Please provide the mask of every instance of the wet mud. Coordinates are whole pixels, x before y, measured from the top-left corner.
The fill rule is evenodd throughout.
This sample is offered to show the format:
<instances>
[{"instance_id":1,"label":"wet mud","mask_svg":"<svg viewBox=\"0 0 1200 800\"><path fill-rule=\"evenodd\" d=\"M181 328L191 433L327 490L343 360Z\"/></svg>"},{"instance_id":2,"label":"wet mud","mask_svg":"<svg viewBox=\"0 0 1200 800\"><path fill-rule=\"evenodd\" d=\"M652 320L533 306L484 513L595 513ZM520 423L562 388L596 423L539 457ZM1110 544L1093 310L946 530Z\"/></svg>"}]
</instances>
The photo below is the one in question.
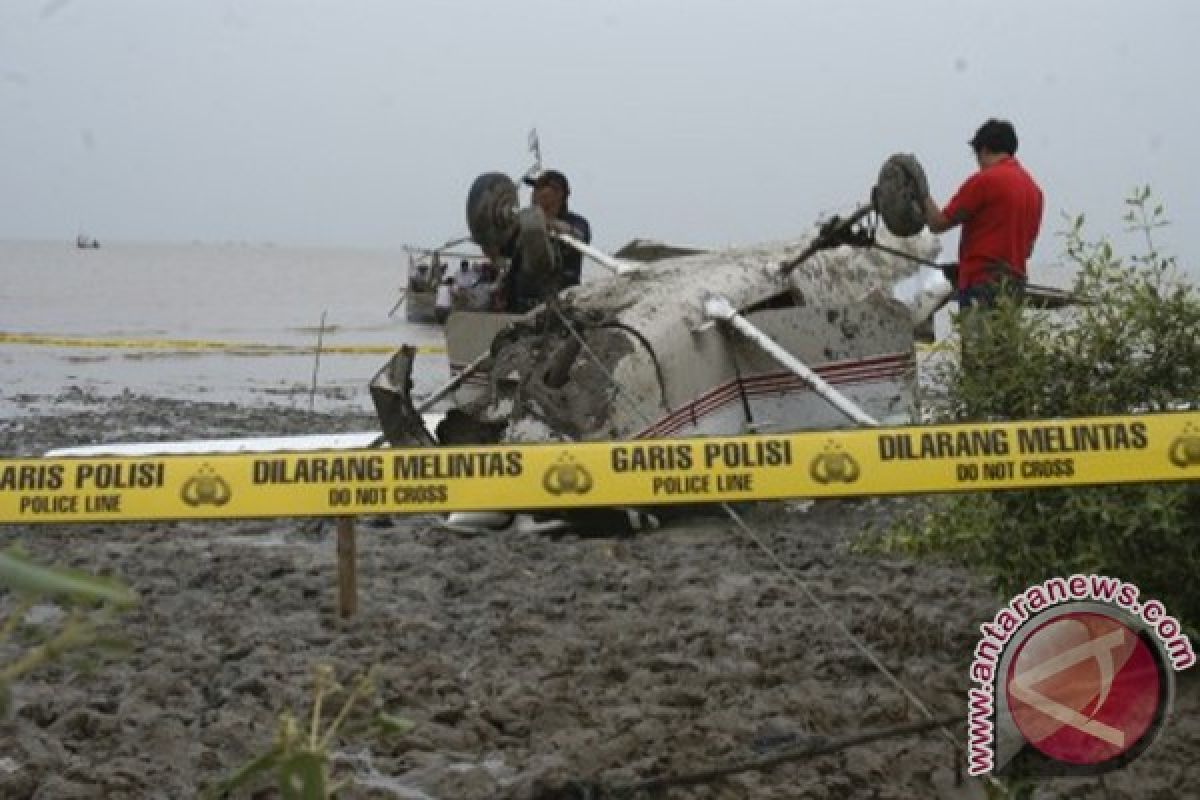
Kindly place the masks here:
<instances>
[{"instance_id":1,"label":"wet mud","mask_svg":"<svg viewBox=\"0 0 1200 800\"><path fill-rule=\"evenodd\" d=\"M795 586L798 577L936 714L965 713L968 659L981 622L992 617L1001 599L986 584L961 569L851 553L849 543L862 528L886 520L904 501L763 504L745 508L746 520L793 577L719 516L688 516L633 536L508 534L467 538L438 531L431 517L365 518L358 523L360 612L352 621L336 617L335 543L330 522L279 520L0 529L0 547L18 542L40 560L120 576L141 594L141 604L122 620L131 651L85 670L61 662L20 681L10 713L0 721L0 798L188 798L269 747L281 711L306 712L313 665L331 664L343 680L374 664L380 679L371 710L410 718L416 726L405 734L382 734L351 725L335 745L336 774L355 780L339 798L570 798L569 781L619 786L674 773L691 773L777 753L778 749L921 720L920 714ZM372 419L123 396L108 400L77 393L47 400L48 413L0 422L0 453L10 456L88 442L366 429ZM869 744L797 763L647 795L674 798L979 798L979 782L955 780L962 758L941 735L930 733ZM1164 798L1194 796L1200 741L1197 685L1183 675L1173 722L1148 754L1117 775L1043 785L1034 797ZM0 594L0 617L11 609L12 597Z\"/></svg>"}]
</instances>

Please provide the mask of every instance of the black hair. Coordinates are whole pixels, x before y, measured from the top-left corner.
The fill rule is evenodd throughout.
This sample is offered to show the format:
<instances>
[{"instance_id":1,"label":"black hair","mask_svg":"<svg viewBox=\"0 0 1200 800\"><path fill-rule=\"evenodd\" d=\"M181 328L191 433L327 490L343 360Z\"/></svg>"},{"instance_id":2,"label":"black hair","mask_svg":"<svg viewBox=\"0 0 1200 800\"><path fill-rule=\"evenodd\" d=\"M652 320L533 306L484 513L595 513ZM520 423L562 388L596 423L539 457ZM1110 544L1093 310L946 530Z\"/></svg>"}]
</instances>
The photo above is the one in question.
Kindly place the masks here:
<instances>
[{"instance_id":1,"label":"black hair","mask_svg":"<svg viewBox=\"0 0 1200 800\"><path fill-rule=\"evenodd\" d=\"M535 182L535 187L540 187L551 183L556 184L566 197L570 193L569 182L564 174L557 170L546 170L538 176Z\"/></svg>"},{"instance_id":2,"label":"black hair","mask_svg":"<svg viewBox=\"0 0 1200 800\"><path fill-rule=\"evenodd\" d=\"M970 145L977 153L985 148L994 153L1005 153L1009 155L1015 155L1018 145L1018 139L1014 128L1010 121L992 118L983 123L970 141Z\"/></svg>"}]
</instances>

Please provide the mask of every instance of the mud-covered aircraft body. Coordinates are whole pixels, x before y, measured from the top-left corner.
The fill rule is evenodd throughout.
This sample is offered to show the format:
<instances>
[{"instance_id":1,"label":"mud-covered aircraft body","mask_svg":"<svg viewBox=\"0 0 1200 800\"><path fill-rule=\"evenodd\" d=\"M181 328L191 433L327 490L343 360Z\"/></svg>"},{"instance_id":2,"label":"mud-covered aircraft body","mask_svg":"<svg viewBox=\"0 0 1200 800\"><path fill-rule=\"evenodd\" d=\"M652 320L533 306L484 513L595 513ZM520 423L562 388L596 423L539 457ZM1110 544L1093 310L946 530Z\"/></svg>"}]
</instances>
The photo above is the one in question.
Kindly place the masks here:
<instances>
[{"instance_id":1,"label":"mud-covered aircraft body","mask_svg":"<svg viewBox=\"0 0 1200 800\"><path fill-rule=\"evenodd\" d=\"M446 443L637 438L834 427L856 421L815 390L811 382L774 358L758 342L732 329L710 308L715 297L722 298L746 320L875 420L899 423L913 419L917 412L914 330L938 304L914 307L910 294L897 296L895 285L925 269L897 255L845 247L818 253L788 275L781 275L780 264L802 252L812 237L792 242L669 258L565 291L559 303L523 316L455 312L446 323L447 348L453 371L461 373L487 353L450 398L450 415L440 424L437 440ZM926 234L891 244L927 261L937 254L937 240ZM950 291L940 274L923 276L942 300Z\"/></svg>"},{"instance_id":2,"label":"mud-covered aircraft body","mask_svg":"<svg viewBox=\"0 0 1200 800\"><path fill-rule=\"evenodd\" d=\"M869 228L871 247L859 246L872 206L843 221L836 219L796 241L704 252L667 248L641 248L662 257L652 261L617 260L562 237L604 263L614 274L558 293L526 316L455 312L447 322L445 338L456 385L440 399L447 414L434 431L425 430L414 399L408 396L411 357L402 352L377 375L371 386L386 437L394 444L464 444L509 441L603 440L808 429L883 423L901 424L917 419L919 403L914 341L917 332L950 295L952 286L932 264L940 249L937 239L911 220L900 223L915 235L900 237L878 228ZM477 181L468 204L468 221L477 242L487 251L498 241L516 238L523 254L537 252L528 279L545 278L554 268L554 236L536 210L515 207L515 188L493 173Z\"/></svg>"}]
</instances>

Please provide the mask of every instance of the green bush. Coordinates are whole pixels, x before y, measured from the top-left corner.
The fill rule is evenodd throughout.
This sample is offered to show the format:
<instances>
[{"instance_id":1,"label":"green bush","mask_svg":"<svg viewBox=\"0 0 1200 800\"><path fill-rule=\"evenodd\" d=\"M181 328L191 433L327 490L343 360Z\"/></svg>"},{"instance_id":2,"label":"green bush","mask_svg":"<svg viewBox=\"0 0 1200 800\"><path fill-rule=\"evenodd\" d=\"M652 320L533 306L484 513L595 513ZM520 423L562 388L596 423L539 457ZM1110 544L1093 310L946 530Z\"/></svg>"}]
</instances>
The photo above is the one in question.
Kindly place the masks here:
<instances>
[{"instance_id":1,"label":"green bush","mask_svg":"<svg viewBox=\"0 0 1200 800\"><path fill-rule=\"evenodd\" d=\"M1089 241L1083 235L1084 217L1071 218L1064 236L1066 259L1079 270L1073 291L1078 304L1064 311L1037 311L1003 300L994 312L956 320L968 343L968 368L947 362L935 382L942 388L931 401L934 419L939 422L1047 418L1200 408L1200 295L1180 277L1174 260L1157 252L1152 231L1168 223L1146 187L1127 198L1129 229L1144 235L1145 252L1126 258L1117 257L1109 240ZM1094 571L1132 581L1194 627L1200 622L1200 585L1193 577L1200 572L1200 486L1191 483L1133 485L979 493L934 500L925 511L902 521L871 544L887 550L953 558L994 577L1002 593L1010 594L1051 576Z\"/></svg>"}]
</instances>

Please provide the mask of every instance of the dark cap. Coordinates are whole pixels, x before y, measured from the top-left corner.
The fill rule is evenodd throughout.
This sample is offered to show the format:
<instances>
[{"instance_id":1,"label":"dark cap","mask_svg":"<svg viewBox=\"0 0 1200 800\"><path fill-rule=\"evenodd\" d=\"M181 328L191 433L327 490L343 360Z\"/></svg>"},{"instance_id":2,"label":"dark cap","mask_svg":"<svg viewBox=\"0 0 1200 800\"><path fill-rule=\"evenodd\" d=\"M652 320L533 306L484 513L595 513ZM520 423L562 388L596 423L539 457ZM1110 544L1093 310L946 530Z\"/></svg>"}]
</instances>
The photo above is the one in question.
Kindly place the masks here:
<instances>
[{"instance_id":1,"label":"dark cap","mask_svg":"<svg viewBox=\"0 0 1200 800\"><path fill-rule=\"evenodd\" d=\"M1014 127L1009 121L992 118L982 124L968 144L977 152L984 148L996 153L1006 153L1010 155L1015 155L1017 148L1018 142Z\"/></svg>"},{"instance_id":2,"label":"dark cap","mask_svg":"<svg viewBox=\"0 0 1200 800\"><path fill-rule=\"evenodd\" d=\"M564 174L556 170L545 170L538 175L536 179L525 181L534 188L540 188L550 185L555 185L562 191L564 196L569 196L570 192L568 180Z\"/></svg>"}]
</instances>

